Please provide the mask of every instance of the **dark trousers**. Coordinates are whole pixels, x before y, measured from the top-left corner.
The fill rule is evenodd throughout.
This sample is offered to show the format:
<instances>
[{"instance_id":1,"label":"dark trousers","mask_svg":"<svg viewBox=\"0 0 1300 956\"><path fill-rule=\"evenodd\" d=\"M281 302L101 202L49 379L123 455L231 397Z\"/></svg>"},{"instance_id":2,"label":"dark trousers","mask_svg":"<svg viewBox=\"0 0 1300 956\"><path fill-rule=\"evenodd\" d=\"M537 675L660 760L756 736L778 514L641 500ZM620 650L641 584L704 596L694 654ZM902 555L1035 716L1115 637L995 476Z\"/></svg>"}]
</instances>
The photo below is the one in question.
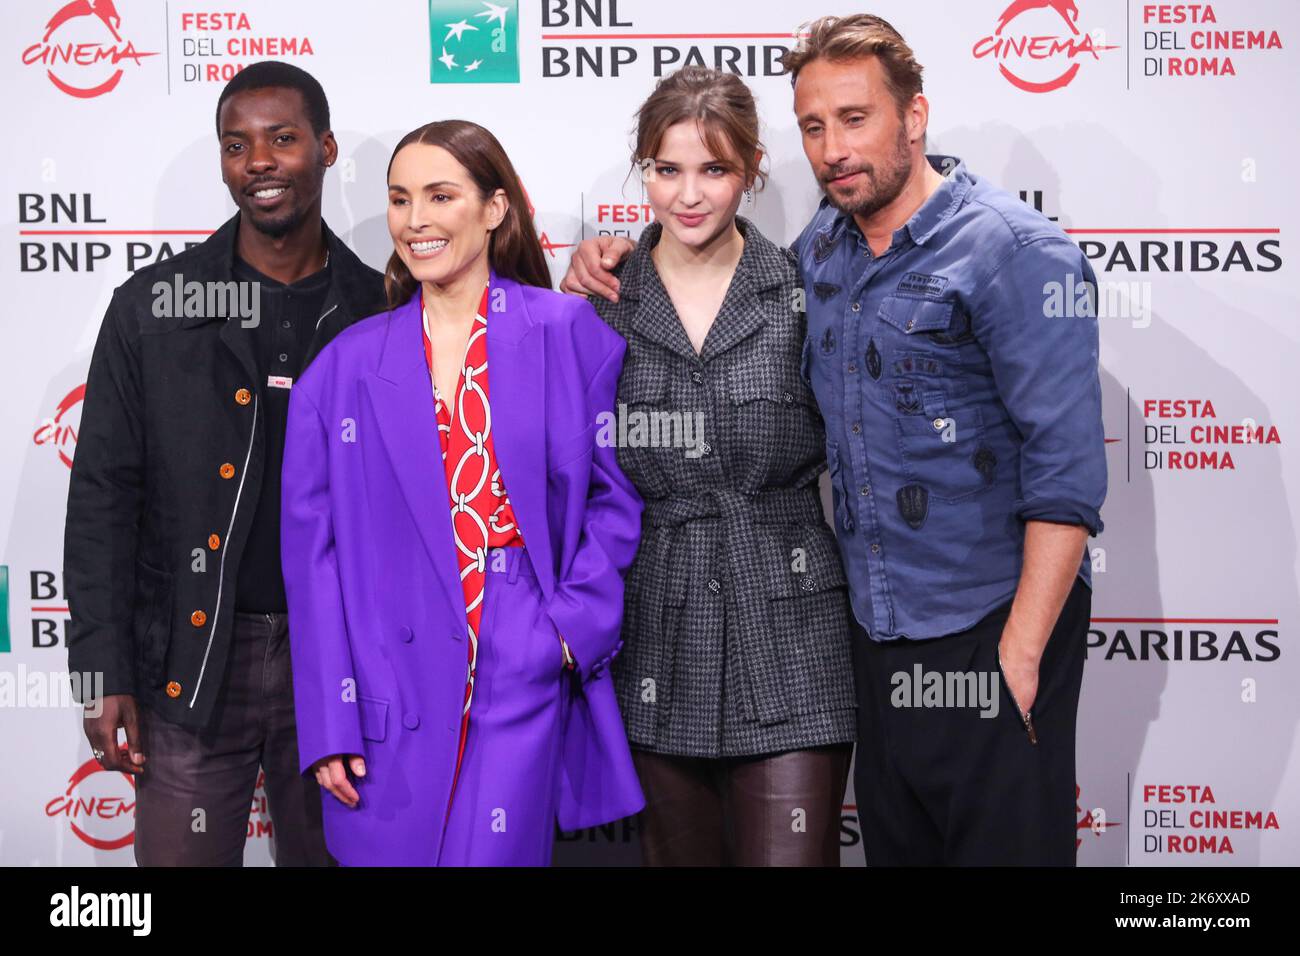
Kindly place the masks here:
<instances>
[{"instance_id":1,"label":"dark trousers","mask_svg":"<svg viewBox=\"0 0 1300 956\"><path fill-rule=\"evenodd\" d=\"M141 707L146 765L137 782L135 854L139 866L241 866L259 768L265 771L265 787L272 823L272 852L276 866L325 866L333 862L325 848L321 819L321 792L314 778L300 775L286 614L235 614L232 650L210 726L201 732L182 728Z\"/></svg>"},{"instance_id":2,"label":"dark trousers","mask_svg":"<svg viewBox=\"0 0 1300 956\"><path fill-rule=\"evenodd\" d=\"M1074 865L1076 845L1075 734L1092 594L1088 586L1076 577L1041 659L1037 696L1030 709L1038 743L1032 743L998 667L997 648L1012 604L1001 606L968 630L932 640L875 642L854 622L854 665L859 704L855 791L867 865ZM978 706L951 706L958 697L949 693L943 706L900 706L915 699L908 691L916 682L916 664L925 672L972 673L999 700L996 717L983 717Z\"/></svg>"},{"instance_id":3,"label":"dark trousers","mask_svg":"<svg viewBox=\"0 0 1300 956\"><path fill-rule=\"evenodd\" d=\"M633 756L647 804L639 818L643 863L649 866L838 866L840 821L852 745L842 744L753 757L713 759L671 756L633 749Z\"/></svg>"}]
</instances>

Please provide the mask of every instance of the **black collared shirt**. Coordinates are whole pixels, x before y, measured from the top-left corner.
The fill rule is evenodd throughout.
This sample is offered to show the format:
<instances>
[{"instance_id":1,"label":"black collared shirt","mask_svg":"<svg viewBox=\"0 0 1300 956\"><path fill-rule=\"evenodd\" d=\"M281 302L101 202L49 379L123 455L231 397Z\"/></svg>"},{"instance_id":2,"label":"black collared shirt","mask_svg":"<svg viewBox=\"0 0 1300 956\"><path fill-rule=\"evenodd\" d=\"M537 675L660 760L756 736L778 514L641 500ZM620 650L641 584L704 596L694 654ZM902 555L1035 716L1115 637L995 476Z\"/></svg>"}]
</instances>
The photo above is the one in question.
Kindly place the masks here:
<instances>
[{"instance_id":1,"label":"black collared shirt","mask_svg":"<svg viewBox=\"0 0 1300 956\"><path fill-rule=\"evenodd\" d=\"M330 287L330 266L287 286L261 273L236 256L232 270L238 281L257 281L260 285L259 322L255 329L255 347L265 419L265 461L259 501L238 571L235 598L235 610L246 612L287 612L287 607L282 574L280 548L281 474L291 382L300 374Z\"/></svg>"}]
</instances>

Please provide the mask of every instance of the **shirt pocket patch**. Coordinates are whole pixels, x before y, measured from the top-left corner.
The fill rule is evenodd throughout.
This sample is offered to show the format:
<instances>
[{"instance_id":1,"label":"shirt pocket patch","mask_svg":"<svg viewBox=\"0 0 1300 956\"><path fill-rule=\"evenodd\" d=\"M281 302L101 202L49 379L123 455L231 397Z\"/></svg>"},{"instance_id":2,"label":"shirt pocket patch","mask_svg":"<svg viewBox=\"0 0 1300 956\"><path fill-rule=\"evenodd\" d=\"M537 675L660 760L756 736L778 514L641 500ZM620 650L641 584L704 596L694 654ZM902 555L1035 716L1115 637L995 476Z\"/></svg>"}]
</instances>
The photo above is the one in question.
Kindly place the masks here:
<instances>
[{"instance_id":1,"label":"shirt pocket patch","mask_svg":"<svg viewBox=\"0 0 1300 956\"><path fill-rule=\"evenodd\" d=\"M906 378L944 379L945 375L945 364L938 357L928 352L908 350L894 351L892 363L893 372L897 377Z\"/></svg>"},{"instance_id":2,"label":"shirt pocket patch","mask_svg":"<svg viewBox=\"0 0 1300 956\"><path fill-rule=\"evenodd\" d=\"M898 296L888 296L880 305L878 315L882 320L905 334L909 335L947 330L952 320L953 302L922 300Z\"/></svg>"},{"instance_id":3,"label":"shirt pocket patch","mask_svg":"<svg viewBox=\"0 0 1300 956\"><path fill-rule=\"evenodd\" d=\"M882 321L903 334L914 338L915 343L927 342L939 346L953 346L966 344L974 339L969 323L969 318L965 312L957 309L954 301L939 301L919 299L896 295L887 297L880 305L878 315ZM955 313L957 321L954 329Z\"/></svg>"},{"instance_id":4,"label":"shirt pocket patch","mask_svg":"<svg viewBox=\"0 0 1300 956\"><path fill-rule=\"evenodd\" d=\"M894 382L891 387L895 409L902 415L923 415L930 419L947 417L947 406L946 391L935 382L924 380L914 381L909 379Z\"/></svg>"},{"instance_id":5,"label":"shirt pocket patch","mask_svg":"<svg viewBox=\"0 0 1300 956\"><path fill-rule=\"evenodd\" d=\"M984 426L979 408L971 407L944 414L941 406L926 401L927 411L939 408L933 415L903 415L894 420L904 473L908 483L924 490L930 501L957 502L977 494L991 486L996 475L996 462L989 462L990 454L984 439Z\"/></svg>"}]
</instances>

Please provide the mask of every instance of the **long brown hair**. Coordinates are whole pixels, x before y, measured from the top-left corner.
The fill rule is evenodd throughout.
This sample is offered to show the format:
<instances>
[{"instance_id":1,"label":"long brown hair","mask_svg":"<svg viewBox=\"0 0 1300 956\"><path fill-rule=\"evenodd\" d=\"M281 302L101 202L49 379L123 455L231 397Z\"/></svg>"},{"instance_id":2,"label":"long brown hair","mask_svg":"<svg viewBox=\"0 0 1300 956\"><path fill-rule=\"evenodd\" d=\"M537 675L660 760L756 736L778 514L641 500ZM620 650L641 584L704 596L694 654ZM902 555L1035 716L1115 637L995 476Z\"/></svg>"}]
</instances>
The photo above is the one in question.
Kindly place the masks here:
<instances>
[{"instance_id":1,"label":"long brown hair","mask_svg":"<svg viewBox=\"0 0 1300 956\"><path fill-rule=\"evenodd\" d=\"M753 95L743 81L733 73L696 66L686 66L662 79L637 112L636 142L632 159L633 168L650 160L658 149L668 128L682 121L696 120L704 142L722 164L741 177L746 186L754 182L760 191L767 177L755 157L757 151L765 151L759 137L759 123Z\"/></svg>"},{"instance_id":2,"label":"long brown hair","mask_svg":"<svg viewBox=\"0 0 1300 956\"><path fill-rule=\"evenodd\" d=\"M504 190L509 208L501 223L489 236L489 263L497 274L523 284L552 289L551 278L524 191L514 167L497 138L486 128L467 120L445 120L427 124L406 134L394 149L388 168L390 174L393 160L402 149L411 144L425 144L443 147L468 171L484 201L498 189ZM384 276L385 288L390 308L407 301L419 285L395 250L389 259Z\"/></svg>"}]
</instances>

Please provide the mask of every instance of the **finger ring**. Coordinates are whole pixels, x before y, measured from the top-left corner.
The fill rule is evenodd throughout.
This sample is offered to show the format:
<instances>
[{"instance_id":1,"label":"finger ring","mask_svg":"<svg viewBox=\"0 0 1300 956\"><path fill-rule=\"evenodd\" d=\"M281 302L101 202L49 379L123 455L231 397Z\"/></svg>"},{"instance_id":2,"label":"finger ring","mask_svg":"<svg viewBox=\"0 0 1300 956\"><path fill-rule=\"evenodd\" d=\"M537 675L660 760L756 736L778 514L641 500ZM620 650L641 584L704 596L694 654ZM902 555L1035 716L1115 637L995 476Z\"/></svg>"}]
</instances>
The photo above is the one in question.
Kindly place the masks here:
<instances>
[{"instance_id":1,"label":"finger ring","mask_svg":"<svg viewBox=\"0 0 1300 956\"><path fill-rule=\"evenodd\" d=\"M104 751L97 749L92 749L92 753L94 757L97 761L103 759L105 755Z\"/></svg>"}]
</instances>

